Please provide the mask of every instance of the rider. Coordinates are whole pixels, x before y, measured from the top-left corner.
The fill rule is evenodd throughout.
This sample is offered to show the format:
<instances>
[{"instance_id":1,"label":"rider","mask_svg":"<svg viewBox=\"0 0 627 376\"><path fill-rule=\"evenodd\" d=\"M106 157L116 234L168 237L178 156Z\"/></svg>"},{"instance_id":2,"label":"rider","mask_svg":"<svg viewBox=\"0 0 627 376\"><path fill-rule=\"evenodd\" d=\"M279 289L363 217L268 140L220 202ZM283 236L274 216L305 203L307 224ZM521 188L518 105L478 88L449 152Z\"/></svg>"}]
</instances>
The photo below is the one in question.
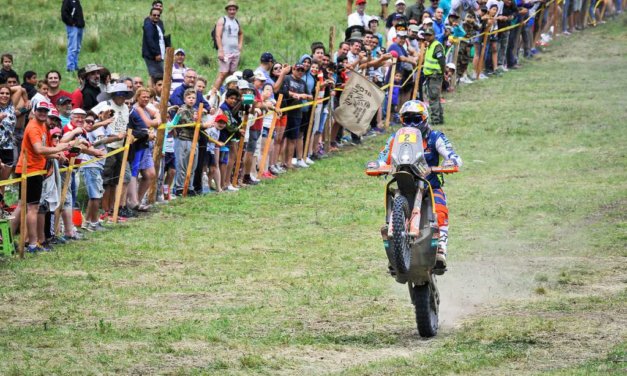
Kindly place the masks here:
<instances>
[{"instance_id":1,"label":"rider","mask_svg":"<svg viewBox=\"0 0 627 376\"><path fill-rule=\"evenodd\" d=\"M440 166L440 157L444 159L442 167L462 166L461 157L457 155L447 137L440 131L432 130L429 124L428 104L417 100L412 100L404 103L399 113L403 127L413 127L419 129L422 134L423 140L424 156L429 167L425 174L432 187L439 230L439 238L435 269L446 270L446 258L448 238L448 210L446 202L446 196L442 188L444 182L440 174L430 172L431 167ZM379 163L391 164L391 152L395 135L393 133L379 155Z\"/></svg>"}]
</instances>

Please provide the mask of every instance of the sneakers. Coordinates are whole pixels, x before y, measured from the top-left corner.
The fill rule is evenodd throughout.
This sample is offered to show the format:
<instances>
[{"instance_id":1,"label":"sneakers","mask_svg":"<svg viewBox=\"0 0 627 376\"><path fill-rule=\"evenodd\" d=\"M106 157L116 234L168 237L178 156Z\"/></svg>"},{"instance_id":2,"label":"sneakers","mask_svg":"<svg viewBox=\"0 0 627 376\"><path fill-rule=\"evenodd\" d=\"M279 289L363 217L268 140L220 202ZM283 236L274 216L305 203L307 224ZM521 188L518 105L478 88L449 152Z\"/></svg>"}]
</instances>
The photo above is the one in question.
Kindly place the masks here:
<instances>
[{"instance_id":1,"label":"sneakers","mask_svg":"<svg viewBox=\"0 0 627 376\"><path fill-rule=\"evenodd\" d=\"M443 249L439 248L436 254L436 261L435 265L433 269L434 274L438 275L442 275L447 270L446 265L446 253Z\"/></svg>"},{"instance_id":2,"label":"sneakers","mask_svg":"<svg viewBox=\"0 0 627 376\"><path fill-rule=\"evenodd\" d=\"M309 165L311 165L315 163L310 157L308 157L305 159L305 163Z\"/></svg>"},{"instance_id":3,"label":"sneakers","mask_svg":"<svg viewBox=\"0 0 627 376\"><path fill-rule=\"evenodd\" d=\"M304 160L300 159L294 164L296 167L303 168L308 168L309 166Z\"/></svg>"},{"instance_id":4,"label":"sneakers","mask_svg":"<svg viewBox=\"0 0 627 376\"><path fill-rule=\"evenodd\" d=\"M259 180L256 179L249 175L245 175L243 179L243 184L248 185L257 185L259 184Z\"/></svg>"},{"instance_id":5,"label":"sneakers","mask_svg":"<svg viewBox=\"0 0 627 376\"><path fill-rule=\"evenodd\" d=\"M267 179L272 179L276 178L275 174L274 174L269 171L267 171L262 174L261 175L262 178Z\"/></svg>"},{"instance_id":6,"label":"sneakers","mask_svg":"<svg viewBox=\"0 0 627 376\"><path fill-rule=\"evenodd\" d=\"M497 70L502 72L506 72L510 70L506 67L507 66L501 65L497 67Z\"/></svg>"},{"instance_id":7,"label":"sneakers","mask_svg":"<svg viewBox=\"0 0 627 376\"><path fill-rule=\"evenodd\" d=\"M490 78L488 77L483 73L480 73L479 78L480 80L484 80Z\"/></svg>"},{"instance_id":8,"label":"sneakers","mask_svg":"<svg viewBox=\"0 0 627 376\"><path fill-rule=\"evenodd\" d=\"M474 82L467 77L469 76L463 76L460 80L459 82L465 84L471 84Z\"/></svg>"},{"instance_id":9,"label":"sneakers","mask_svg":"<svg viewBox=\"0 0 627 376\"><path fill-rule=\"evenodd\" d=\"M98 222L94 223L90 223L88 222L85 227L82 227L86 230L90 232L96 232L103 231L107 231L107 229Z\"/></svg>"},{"instance_id":10,"label":"sneakers","mask_svg":"<svg viewBox=\"0 0 627 376\"><path fill-rule=\"evenodd\" d=\"M236 192L239 191L239 188L234 187L232 184L229 184L226 189L226 191L232 192Z\"/></svg>"},{"instance_id":11,"label":"sneakers","mask_svg":"<svg viewBox=\"0 0 627 376\"><path fill-rule=\"evenodd\" d=\"M275 165L273 165L269 167L268 172L275 176L284 173L279 170L279 168Z\"/></svg>"},{"instance_id":12,"label":"sneakers","mask_svg":"<svg viewBox=\"0 0 627 376\"><path fill-rule=\"evenodd\" d=\"M292 158L292 165L296 165L298 161L297 158Z\"/></svg>"}]
</instances>

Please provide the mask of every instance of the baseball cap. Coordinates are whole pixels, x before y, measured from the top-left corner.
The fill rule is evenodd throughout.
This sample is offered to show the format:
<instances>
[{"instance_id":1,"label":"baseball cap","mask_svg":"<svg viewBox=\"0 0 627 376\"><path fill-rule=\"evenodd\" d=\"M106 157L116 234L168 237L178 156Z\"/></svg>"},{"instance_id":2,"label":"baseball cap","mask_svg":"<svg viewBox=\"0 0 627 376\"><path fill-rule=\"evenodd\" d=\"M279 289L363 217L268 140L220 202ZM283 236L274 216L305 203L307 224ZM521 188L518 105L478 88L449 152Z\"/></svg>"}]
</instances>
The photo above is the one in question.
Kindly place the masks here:
<instances>
[{"instance_id":1,"label":"baseball cap","mask_svg":"<svg viewBox=\"0 0 627 376\"><path fill-rule=\"evenodd\" d=\"M367 3L366 0L357 0L356 3L358 5L365 4Z\"/></svg>"},{"instance_id":2,"label":"baseball cap","mask_svg":"<svg viewBox=\"0 0 627 376\"><path fill-rule=\"evenodd\" d=\"M258 71L254 74L254 79L262 81L266 81L267 79L265 75L262 72Z\"/></svg>"},{"instance_id":3,"label":"baseball cap","mask_svg":"<svg viewBox=\"0 0 627 376\"><path fill-rule=\"evenodd\" d=\"M233 77L234 75L237 79L238 77L238 80L242 78L242 71L236 71L233 73Z\"/></svg>"},{"instance_id":4,"label":"baseball cap","mask_svg":"<svg viewBox=\"0 0 627 376\"><path fill-rule=\"evenodd\" d=\"M181 48L177 49L176 49L174 54L177 55L177 54L181 54L186 55L184 50Z\"/></svg>"},{"instance_id":5,"label":"baseball cap","mask_svg":"<svg viewBox=\"0 0 627 376\"><path fill-rule=\"evenodd\" d=\"M424 29L424 34L427 35L434 35L434 32L432 28L430 27Z\"/></svg>"},{"instance_id":6,"label":"baseball cap","mask_svg":"<svg viewBox=\"0 0 627 376\"><path fill-rule=\"evenodd\" d=\"M294 70L303 70L304 72L305 68L304 65L299 63L294 65Z\"/></svg>"},{"instance_id":7,"label":"baseball cap","mask_svg":"<svg viewBox=\"0 0 627 376\"><path fill-rule=\"evenodd\" d=\"M242 74L242 78L245 80L249 80L253 78L254 76L254 72L250 69L245 69Z\"/></svg>"},{"instance_id":8,"label":"baseball cap","mask_svg":"<svg viewBox=\"0 0 627 376\"><path fill-rule=\"evenodd\" d=\"M238 80L238 89L242 90L247 89L248 89L248 83L247 81L242 79L243 80Z\"/></svg>"},{"instance_id":9,"label":"baseball cap","mask_svg":"<svg viewBox=\"0 0 627 376\"><path fill-rule=\"evenodd\" d=\"M370 21L369 19L369 23L373 22L377 22L378 25L379 21L379 17L377 16L371 16Z\"/></svg>"},{"instance_id":10,"label":"baseball cap","mask_svg":"<svg viewBox=\"0 0 627 376\"><path fill-rule=\"evenodd\" d=\"M425 18L422 23L423 24L430 24L428 23L432 24L433 22L434 21L430 18Z\"/></svg>"},{"instance_id":11,"label":"baseball cap","mask_svg":"<svg viewBox=\"0 0 627 376\"><path fill-rule=\"evenodd\" d=\"M71 98L70 98L66 96L62 96L58 98L56 104L58 105L56 106L64 105L70 103L71 103Z\"/></svg>"},{"instance_id":12,"label":"baseball cap","mask_svg":"<svg viewBox=\"0 0 627 376\"><path fill-rule=\"evenodd\" d=\"M52 107L53 106L49 103L45 101L41 101L37 103L35 110L43 110L50 111Z\"/></svg>"},{"instance_id":13,"label":"baseball cap","mask_svg":"<svg viewBox=\"0 0 627 376\"><path fill-rule=\"evenodd\" d=\"M71 115L79 115L86 116L87 114L83 109L79 108L76 108L71 111Z\"/></svg>"},{"instance_id":14,"label":"baseball cap","mask_svg":"<svg viewBox=\"0 0 627 376\"><path fill-rule=\"evenodd\" d=\"M451 62L452 63L448 63L447 62L446 67L453 70L456 70L456 68L455 64Z\"/></svg>"},{"instance_id":15,"label":"baseball cap","mask_svg":"<svg viewBox=\"0 0 627 376\"><path fill-rule=\"evenodd\" d=\"M401 4L405 5L406 4L404 0L397 0L395 3L395 5L399 5Z\"/></svg>"},{"instance_id":16,"label":"baseball cap","mask_svg":"<svg viewBox=\"0 0 627 376\"><path fill-rule=\"evenodd\" d=\"M48 114L48 117L53 117L59 119L57 120L61 120L59 112L56 108L51 108Z\"/></svg>"},{"instance_id":17,"label":"baseball cap","mask_svg":"<svg viewBox=\"0 0 627 376\"><path fill-rule=\"evenodd\" d=\"M269 52L265 52L261 55L260 60L261 62L266 63L273 62L274 60L274 59L273 55Z\"/></svg>"},{"instance_id":18,"label":"baseball cap","mask_svg":"<svg viewBox=\"0 0 627 376\"><path fill-rule=\"evenodd\" d=\"M394 15L394 19L403 19L405 18L403 14L397 13L395 14Z\"/></svg>"},{"instance_id":19,"label":"baseball cap","mask_svg":"<svg viewBox=\"0 0 627 376\"><path fill-rule=\"evenodd\" d=\"M409 31L416 32L416 33L420 31L420 29L418 25L411 24L413 25L409 25Z\"/></svg>"},{"instance_id":20,"label":"baseball cap","mask_svg":"<svg viewBox=\"0 0 627 376\"><path fill-rule=\"evenodd\" d=\"M216 122L221 122L228 123L228 119L226 115L222 114L220 114L213 120Z\"/></svg>"},{"instance_id":21,"label":"baseball cap","mask_svg":"<svg viewBox=\"0 0 627 376\"><path fill-rule=\"evenodd\" d=\"M49 130L49 135L52 136L57 134L61 135L62 133L62 132L61 128L57 127L55 127Z\"/></svg>"},{"instance_id":22,"label":"baseball cap","mask_svg":"<svg viewBox=\"0 0 627 376\"><path fill-rule=\"evenodd\" d=\"M238 80L238 78L234 75L230 75L225 79L224 84L227 85L232 82L237 82Z\"/></svg>"}]
</instances>

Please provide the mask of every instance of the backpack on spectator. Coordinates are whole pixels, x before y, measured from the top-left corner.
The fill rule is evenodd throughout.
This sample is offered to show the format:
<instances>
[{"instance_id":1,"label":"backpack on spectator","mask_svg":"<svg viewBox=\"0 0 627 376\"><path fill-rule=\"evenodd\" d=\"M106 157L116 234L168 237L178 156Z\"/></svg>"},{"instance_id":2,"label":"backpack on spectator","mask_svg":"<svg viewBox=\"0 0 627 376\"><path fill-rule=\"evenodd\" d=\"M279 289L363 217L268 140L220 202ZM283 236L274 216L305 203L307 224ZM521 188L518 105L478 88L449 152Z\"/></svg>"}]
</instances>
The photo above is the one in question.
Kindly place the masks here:
<instances>
[{"instance_id":1,"label":"backpack on spectator","mask_svg":"<svg viewBox=\"0 0 627 376\"><path fill-rule=\"evenodd\" d=\"M214 49L218 50L218 47L216 37L216 33L217 23L215 24L211 32L211 36L213 44ZM226 16L223 16L223 24L227 23L226 22ZM238 25L239 27L239 22L236 18L235 21Z\"/></svg>"}]
</instances>

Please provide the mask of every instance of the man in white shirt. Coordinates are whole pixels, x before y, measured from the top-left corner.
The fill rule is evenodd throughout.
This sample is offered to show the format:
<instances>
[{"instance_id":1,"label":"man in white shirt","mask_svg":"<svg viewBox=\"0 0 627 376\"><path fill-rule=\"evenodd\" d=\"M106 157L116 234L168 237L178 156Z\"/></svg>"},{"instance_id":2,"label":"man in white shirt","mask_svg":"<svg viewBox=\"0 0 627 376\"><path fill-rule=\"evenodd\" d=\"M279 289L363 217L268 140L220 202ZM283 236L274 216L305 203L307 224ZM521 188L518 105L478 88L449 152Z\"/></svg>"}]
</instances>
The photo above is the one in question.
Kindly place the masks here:
<instances>
[{"instance_id":1,"label":"man in white shirt","mask_svg":"<svg viewBox=\"0 0 627 376\"><path fill-rule=\"evenodd\" d=\"M348 25L349 27L357 25L367 28L370 18L371 17L365 14L366 0L356 0L356 11L348 16Z\"/></svg>"}]
</instances>

